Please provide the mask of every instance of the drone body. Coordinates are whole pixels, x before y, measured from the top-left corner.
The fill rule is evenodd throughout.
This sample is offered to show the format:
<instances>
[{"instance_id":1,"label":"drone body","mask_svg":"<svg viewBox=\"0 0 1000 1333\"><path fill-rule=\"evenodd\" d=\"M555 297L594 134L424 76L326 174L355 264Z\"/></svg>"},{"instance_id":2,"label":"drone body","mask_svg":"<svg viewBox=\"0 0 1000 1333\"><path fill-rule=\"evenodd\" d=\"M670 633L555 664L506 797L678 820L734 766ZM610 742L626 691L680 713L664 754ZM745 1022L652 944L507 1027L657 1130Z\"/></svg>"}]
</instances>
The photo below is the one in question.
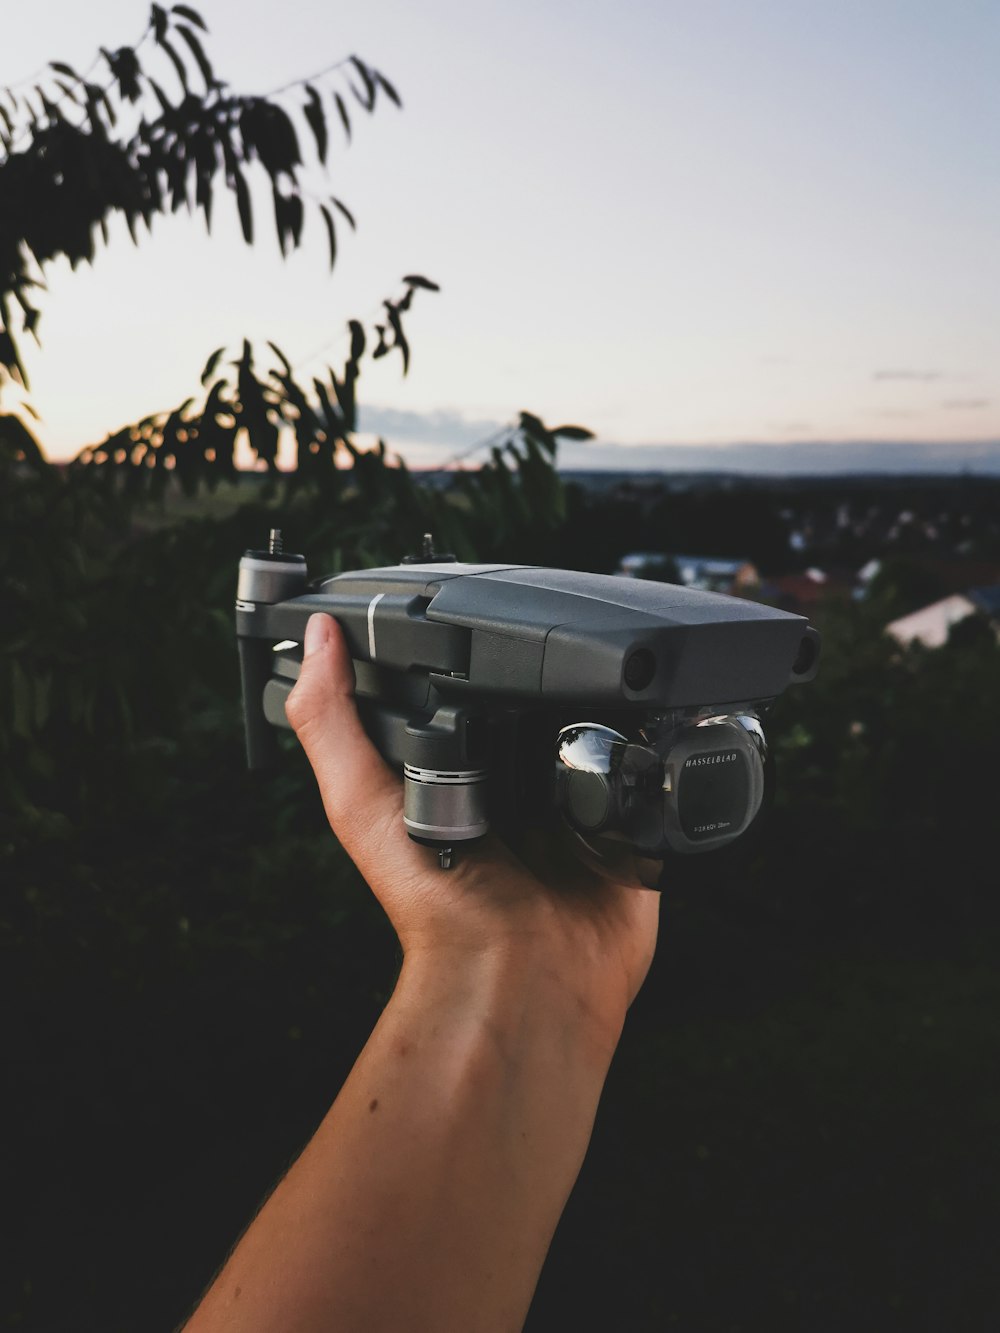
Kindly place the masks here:
<instances>
[{"instance_id":1,"label":"drone body","mask_svg":"<svg viewBox=\"0 0 1000 1333\"><path fill-rule=\"evenodd\" d=\"M284 554L273 540L270 551L247 552L241 563L236 609L249 766L266 767L276 755L275 726L288 726L283 707L298 675L306 621L319 610L337 618L354 659L361 720L384 757L404 773L406 831L441 851L442 864L450 863L451 847L481 837L492 823L508 828L561 816L584 838L618 838L647 856L706 850L732 841L752 823L764 796L766 751L759 717L788 684L807 681L815 674L819 637L803 618L753 602L666 584L528 566L470 565L430 554L386 567L349 572L310 583L303 557Z\"/></svg>"}]
</instances>

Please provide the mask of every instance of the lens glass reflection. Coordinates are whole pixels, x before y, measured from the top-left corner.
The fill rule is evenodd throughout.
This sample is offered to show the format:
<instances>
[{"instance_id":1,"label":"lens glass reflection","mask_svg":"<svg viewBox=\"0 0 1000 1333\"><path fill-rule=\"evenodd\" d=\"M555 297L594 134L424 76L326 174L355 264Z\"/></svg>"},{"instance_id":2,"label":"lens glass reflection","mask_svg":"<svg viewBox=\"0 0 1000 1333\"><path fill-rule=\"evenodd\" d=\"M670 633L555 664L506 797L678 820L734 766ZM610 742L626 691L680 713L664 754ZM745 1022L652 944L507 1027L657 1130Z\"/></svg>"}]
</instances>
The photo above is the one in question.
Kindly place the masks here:
<instances>
[{"instance_id":1,"label":"lens glass reflection","mask_svg":"<svg viewBox=\"0 0 1000 1333\"><path fill-rule=\"evenodd\" d=\"M694 716L648 715L636 729L634 740L600 723L579 723L561 730L556 745L556 803L572 827L582 834L624 841L643 855L663 856L667 851L696 852L724 844L743 833L758 813L764 795L767 748L759 715L747 708L731 713L706 708Z\"/></svg>"}]
</instances>

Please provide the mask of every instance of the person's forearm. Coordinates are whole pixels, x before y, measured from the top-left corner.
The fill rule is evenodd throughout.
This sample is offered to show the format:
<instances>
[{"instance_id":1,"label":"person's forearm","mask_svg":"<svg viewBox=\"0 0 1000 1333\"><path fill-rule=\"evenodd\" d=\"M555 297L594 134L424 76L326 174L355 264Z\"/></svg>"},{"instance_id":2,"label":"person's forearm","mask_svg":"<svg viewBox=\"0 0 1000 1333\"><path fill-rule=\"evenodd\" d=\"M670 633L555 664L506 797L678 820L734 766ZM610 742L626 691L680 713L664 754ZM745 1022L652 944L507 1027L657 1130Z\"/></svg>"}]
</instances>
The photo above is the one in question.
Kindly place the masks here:
<instances>
[{"instance_id":1,"label":"person's forearm","mask_svg":"<svg viewBox=\"0 0 1000 1333\"><path fill-rule=\"evenodd\" d=\"M521 1329L549 1243L584 1156L618 1030L594 1030L583 995L571 995L542 959L504 958L447 963L438 957L407 958L395 993L343 1089L314 1137L249 1229L188 1327L189 1332L335 1333L488 1333Z\"/></svg>"}]
</instances>

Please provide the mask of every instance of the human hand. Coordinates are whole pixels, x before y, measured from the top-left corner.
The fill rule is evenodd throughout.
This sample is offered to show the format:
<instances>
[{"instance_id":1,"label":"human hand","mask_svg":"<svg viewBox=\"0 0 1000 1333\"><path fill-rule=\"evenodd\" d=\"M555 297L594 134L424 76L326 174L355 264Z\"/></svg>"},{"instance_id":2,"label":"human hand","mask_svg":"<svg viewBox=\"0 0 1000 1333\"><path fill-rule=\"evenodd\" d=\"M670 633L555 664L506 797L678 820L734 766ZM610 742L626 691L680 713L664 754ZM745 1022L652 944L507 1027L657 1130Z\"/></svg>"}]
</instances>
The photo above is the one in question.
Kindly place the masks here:
<instances>
[{"instance_id":1,"label":"human hand","mask_svg":"<svg viewBox=\"0 0 1000 1333\"><path fill-rule=\"evenodd\" d=\"M286 713L312 765L332 829L373 890L395 928L407 960L417 958L452 967L473 967L502 959L536 976L543 974L613 1049L626 1011L646 976L655 948L660 894L629 884L612 882L574 861L560 860L548 843L533 870L493 834L463 853L452 870L441 870L432 851L410 840L403 827L403 781L382 759L362 727L354 701L353 667L343 635L331 616L316 613L307 624L301 675L287 702Z\"/></svg>"}]
</instances>

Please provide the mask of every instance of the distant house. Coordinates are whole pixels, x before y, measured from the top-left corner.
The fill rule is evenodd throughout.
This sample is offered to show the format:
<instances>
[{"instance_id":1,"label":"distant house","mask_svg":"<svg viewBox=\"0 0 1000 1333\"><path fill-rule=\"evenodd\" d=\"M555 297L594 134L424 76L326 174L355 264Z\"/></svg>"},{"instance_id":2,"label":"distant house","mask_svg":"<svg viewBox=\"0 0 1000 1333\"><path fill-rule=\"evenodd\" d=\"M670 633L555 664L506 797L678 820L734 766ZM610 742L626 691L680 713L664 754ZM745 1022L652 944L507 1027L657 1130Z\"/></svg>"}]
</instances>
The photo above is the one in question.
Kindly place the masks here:
<instances>
[{"instance_id":1,"label":"distant house","mask_svg":"<svg viewBox=\"0 0 1000 1333\"><path fill-rule=\"evenodd\" d=\"M743 591L757 586L760 581L759 571L750 560L662 553L635 552L622 556L616 574L626 577L653 579L677 583L690 588L725 593Z\"/></svg>"},{"instance_id":2,"label":"distant house","mask_svg":"<svg viewBox=\"0 0 1000 1333\"><path fill-rule=\"evenodd\" d=\"M830 578L823 570L811 568L803 572L775 576L767 579L762 589L763 594L776 605L797 614L810 614L830 592Z\"/></svg>"},{"instance_id":3,"label":"distant house","mask_svg":"<svg viewBox=\"0 0 1000 1333\"><path fill-rule=\"evenodd\" d=\"M974 615L981 615L989 621L1000 639L1000 585L994 585L948 596L886 625L886 632L904 646L917 641L932 649L946 644L952 627Z\"/></svg>"}]
</instances>

